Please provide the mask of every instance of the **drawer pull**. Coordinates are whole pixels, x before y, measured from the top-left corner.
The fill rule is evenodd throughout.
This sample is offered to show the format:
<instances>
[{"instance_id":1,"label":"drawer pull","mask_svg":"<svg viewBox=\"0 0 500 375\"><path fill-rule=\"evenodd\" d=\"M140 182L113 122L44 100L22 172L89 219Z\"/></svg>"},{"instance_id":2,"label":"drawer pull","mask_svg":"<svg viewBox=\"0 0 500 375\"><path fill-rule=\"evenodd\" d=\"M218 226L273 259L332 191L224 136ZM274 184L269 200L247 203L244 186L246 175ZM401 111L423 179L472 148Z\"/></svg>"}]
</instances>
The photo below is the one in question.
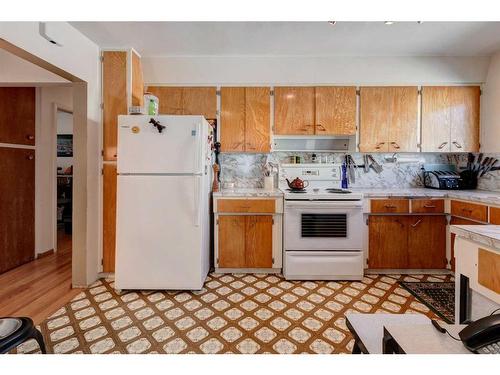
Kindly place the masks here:
<instances>
[{"instance_id":1,"label":"drawer pull","mask_svg":"<svg viewBox=\"0 0 500 375\"><path fill-rule=\"evenodd\" d=\"M387 204L383 206L388 209L394 209L398 207L394 205L392 205Z\"/></svg>"},{"instance_id":2,"label":"drawer pull","mask_svg":"<svg viewBox=\"0 0 500 375\"><path fill-rule=\"evenodd\" d=\"M411 225L413 228L414 228L420 224L422 220L420 219L415 223Z\"/></svg>"},{"instance_id":3,"label":"drawer pull","mask_svg":"<svg viewBox=\"0 0 500 375\"><path fill-rule=\"evenodd\" d=\"M465 212L471 213L474 211L472 209L462 208L462 211Z\"/></svg>"},{"instance_id":4,"label":"drawer pull","mask_svg":"<svg viewBox=\"0 0 500 375\"><path fill-rule=\"evenodd\" d=\"M434 205L430 205L426 204L425 203L424 208L436 208L436 206Z\"/></svg>"}]
</instances>

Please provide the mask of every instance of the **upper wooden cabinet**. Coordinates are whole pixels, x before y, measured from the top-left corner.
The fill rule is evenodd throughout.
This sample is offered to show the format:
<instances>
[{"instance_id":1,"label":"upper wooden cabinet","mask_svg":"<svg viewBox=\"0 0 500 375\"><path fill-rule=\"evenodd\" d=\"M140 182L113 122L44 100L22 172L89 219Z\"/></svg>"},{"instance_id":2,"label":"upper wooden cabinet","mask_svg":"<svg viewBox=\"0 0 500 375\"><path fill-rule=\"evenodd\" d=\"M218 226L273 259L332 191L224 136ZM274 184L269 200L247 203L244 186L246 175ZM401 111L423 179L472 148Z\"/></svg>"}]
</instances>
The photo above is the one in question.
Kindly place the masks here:
<instances>
[{"instance_id":1,"label":"upper wooden cabinet","mask_svg":"<svg viewBox=\"0 0 500 375\"><path fill-rule=\"evenodd\" d=\"M422 87L422 151L433 152L475 152L479 151L479 122L480 100L480 88L477 86L448 86L444 87Z\"/></svg>"},{"instance_id":2,"label":"upper wooden cabinet","mask_svg":"<svg viewBox=\"0 0 500 375\"><path fill-rule=\"evenodd\" d=\"M417 120L418 108L418 87L363 87L360 91L360 143L359 147L361 152L414 152L418 151L418 124Z\"/></svg>"},{"instance_id":3,"label":"upper wooden cabinet","mask_svg":"<svg viewBox=\"0 0 500 375\"><path fill-rule=\"evenodd\" d=\"M315 87L315 122L316 126L315 130L317 135L352 135L356 134L356 87Z\"/></svg>"},{"instance_id":4,"label":"upper wooden cabinet","mask_svg":"<svg viewBox=\"0 0 500 375\"><path fill-rule=\"evenodd\" d=\"M0 143L6 143L28 145L35 145L35 87L0 87Z\"/></svg>"},{"instance_id":5,"label":"upper wooden cabinet","mask_svg":"<svg viewBox=\"0 0 500 375\"><path fill-rule=\"evenodd\" d=\"M103 157L105 161L113 161L117 160L117 130L118 116L128 114L128 106L143 106L143 80L140 60L140 56L132 50L125 51L104 51L102 60L103 110Z\"/></svg>"},{"instance_id":6,"label":"upper wooden cabinet","mask_svg":"<svg viewBox=\"0 0 500 375\"><path fill-rule=\"evenodd\" d=\"M208 119L216 119L217 99L216 87L189 87L155 86L148 86L146 90L159 98L159 113L173 115L201 115Z\"/></svg>"},{"instance_id":7,"label":"upper wooden cabinet","mask_svg":"<svg viewBox=\"0 0 500 375\"><path fill-rule=\"evenodd\" d=\"M221 90L221 117L220 132L221 150L224 152L262 152L266 153L270 151L270 91L269 87L223 87Z\"/></svg>"},{"instance_id":8,"label":"upper wooden cabinet","mask_svg":"<svg viewBox=\"0 0 500 375\"><path fill-rule=\"evenodd\" d=\"M324 87L275 87L275 134L280 135L351 135L356 133L356 87Z\"/></svg>"}]
</instances>

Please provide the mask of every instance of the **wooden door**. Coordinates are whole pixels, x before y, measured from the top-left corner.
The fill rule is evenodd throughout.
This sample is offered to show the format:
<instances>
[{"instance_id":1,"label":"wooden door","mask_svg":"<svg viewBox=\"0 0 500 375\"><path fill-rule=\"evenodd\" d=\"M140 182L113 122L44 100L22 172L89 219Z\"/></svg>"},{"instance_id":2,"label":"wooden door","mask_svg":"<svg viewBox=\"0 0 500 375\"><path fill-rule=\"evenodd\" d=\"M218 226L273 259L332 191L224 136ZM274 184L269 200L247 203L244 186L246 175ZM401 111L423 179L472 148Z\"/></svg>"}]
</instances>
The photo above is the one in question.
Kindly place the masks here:
<instances>
[{"instance_id":1,"label":"wooden door","mask_svg":"<svg viewBox=\"0 0 500 375\"><path fill-rule=\"evenodd\" d=\"M103 262L103 272L114 272L115 268L116 236L116 204L117 182L117 167L115 163L105 163L103 166Z\"/></svg>"},{"instance_id":2,"label":"wooden door","mask_svg":"<svg viewBox=\"0 0 500 375\"><path fill-rule=\"evenodd\" d=\"M446 226L447 224L445 216L428 216L413 216L409 217L409 224L408 229L409 233L408 242L408 268L417 269L445 269L447 264L446 255Z\"/></svg>"},{"instance_id":3,"label":"wooden door","mask_svg":"<svg viewBox=\"0 0 500 375\"><path fill-rule=\"evenodd\" d=\"M146 91L158 97L159 101L159 114L174 115L183 115L183 88L181 87L152 86L148 86Z\"/></svg>"},{"instance_id":4,"label":"wooden door","mask_svg":"<svg viewBox=\"0 0 500 375\"><path fill-rule=\"evenodd\" d=\"M309 135L314 134L315 124L314 114L315 108L314 87L275 87L274 92L275 99L274 110L274 134L279 135Z\"/></svg>"},{"instance_id":5,"label":"wooden door","mask_svg":"<svg viewBox=\"0 0 500 375\"><path fill-rule=\"evenodd\" d=\"M479 152L479 136L480 132L479 125L480 101L480 88L477 86L466 86L462 87L448 87L449 92L451 117L451 152Z\"/></svg>"},{"instance_id":6,"label":"wooden door","mask_svg":"<svg viewBox=\"0 0 500 375\"><path fill-rule=\"evenodd\" d=\"M183 87L183 115L203 115L207 119L216 119L217 99L216 87Z\"/></svg>"},{"instance_id":7,"label":"wooden door","mask_svg":"<svg viewBox=\"0 0 500 375\"><path fill-rule=\"evenodd\" d=\"M449 95L450 94L446 87L422 87L422 110L421 115L422 131L421 150L425 152L449 152L451 145L450 141L451 121L451 113L449 109L449 104L450 100Z\"/></svg>"},{"instance_id":8,"label":"wooden door","mask_svg":"<svg viewBox=\"0 0 500 375\"><path fill-rule=\"evenodd\" d=\"M246 216L245 258L246 268L272 268L273 263L272 258L273 251L272 244L273 220L272 215L256 215L254 216Z\"/></svg>"},{"instance_id":9,"label":"wooden door","mask_svg":"<svg viewBox=\"0 0 500 375\"><path fill-rule=\"evenodd\" d=\"M117 160L117 137L118 115L125 115L128 113L127 104L127 52L121 51L105 51L103 54L103 106L103 159L106 161L113 161Z\"/></svg>"},{"instance_id":10,"label":"wooden door","mask_svg":"<svg viewBox=\"0 0 500 375\"><path fill-rule=\"evenodd\" d=\"M403 269L408 267L408 252L407 248L408 242L408 220L406 216L379 216L371 215L369 218L369 267L375 269L383 269L388 268Z\"/></svg>"},{"instance_id":11,"label":"wooden door","mask_svg":"<svg viewBox=\"0 0 500 375\"><path fill-rule=\"evenodd\" d=\"M0 147L0 265L0 273L4 272L34 259L34 247L35 233L34 229L35 205L35 151L30 149L21 149Z\"/></svg>"},{"instance_id":12,"label":"wooden door","mask_svg":"<svg viewBox=\"0 0 500 375\"><path fill-rule=\"evenodd\" d=\"M484 225L481 223L479 223L475 221L465 219L452 216L450 221L450 225ZM451 270L455 272L455 266L454 247L456 234L452 233L451 232L450 236L451 259L450 260Z\"/></svg>"},{"instance_id":13,"label":"wooden door","mask_svg":"<svg viewBox=\"0 0 500 375\"><path fill-rule=\"evenodd\" d=\"M418 92L417 87L362 87L360 93L360 152L403 152L418 151L417 145L418 127L417 119L418 107Z\"/></svg>"},{"instance_id":14,"label":"wooden door","mask_svg":"<svg viewBox=\"0 0 500 375\"><path fill-rule=\"evenodd\" d=\"M131 53L132 71L132 106L143 106L144 92L144 84L142 68L141 59L139 55L132 51Z\"/></svg>"},{"instance_id":15,"label":"wooden door","mask_svg":"<svg viewBox=\"0 0 500 375\"><path fill-rule=\"evenodd\" d=\"M217 224L218 228L218 267L223 268L246 268L245 251L245 239L246 223L245 216L229 215L219 215Z\"/></svg>"},{"instance_id":16,"label":"wooden door","mask_svg":"<svg viewBox=\"0 0 500 375\"><path fill-rule=\"evenodd\" d=\"M223 87L221 90L221 114L220 133L221 151L226 152L241 152L245 151L245 88L241 87Z\"/></svg>"},{"instance_id":17,"label":"wooden door","mask_svg":"<svg viewBox=\"0 0 500 375\"><path fill-rule=\"evenodd\" d=\"M245 92L245 151L249 152L264 153L270 152L270 87L246 87Z\"/></svg>"},{"instance_id":18,"label":"wooden door","mask_svg":"<svg viewBox=\"0 0 500 375\"><path fill-rule=\"evenodd\" d=\"M321 135L352 135L356 134L356 87L315 87L315 116L316 134Z\"/></svg>"},{"instance_id":19,"label":"wooden door","mask_svg":"<svg viewBox=\"0 0 500 375\"><path fill-rule=\"evenodd\" d=\"M35 87L0 87L0 143L5 143L29 145L35 145Z\"/></svg>"}]
</instances>

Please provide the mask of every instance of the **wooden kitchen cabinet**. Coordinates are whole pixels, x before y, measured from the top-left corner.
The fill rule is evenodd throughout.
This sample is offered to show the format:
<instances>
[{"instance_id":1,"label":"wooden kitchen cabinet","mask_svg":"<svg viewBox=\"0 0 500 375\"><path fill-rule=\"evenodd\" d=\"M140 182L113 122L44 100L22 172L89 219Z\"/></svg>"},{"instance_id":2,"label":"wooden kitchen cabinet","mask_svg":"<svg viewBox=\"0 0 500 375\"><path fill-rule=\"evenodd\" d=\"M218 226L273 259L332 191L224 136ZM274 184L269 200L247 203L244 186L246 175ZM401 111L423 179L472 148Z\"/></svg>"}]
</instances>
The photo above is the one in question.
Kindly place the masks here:
<instances>
[{"instance_id":1,"label":"wooden kitchen cabinet","mask_svg":"<svg viewBox=\"0 0 500 375\"><path fill-rule=\"evenodd\" d=\"M35 87L0 87L0 143L5 143L25 145L35 145Z\"/></svg>"},{"instance_id":2,"label":"wooden kitchen cabinet","mask_svg":"<svg viewBox=\"0 0 500 375\"><path fill-rule=\"evenodd\" d=\"M356 135L356 88L352 86L345 87L337 86L323 86L319 87L315 87L315 133L318 135Z\"/></svg>"},{"instance_id":3,"label":"wooden kitchen cabinet","mask_svg":"<svg viewBox=\"0 0 500 375\"><path fill-rule=\"evenodd\" d=\"M313 135L315 131L315 91L314 87L274 87L274 94L275 99L274 110L274 134L279 135Z\"/></svg>"},{"instance_id":4,"label":"wooden kitchen cabinet","mask_svg":"<svg viewBox=\"0 0 500 375\"><path fill-rule=\"evenodd\" d=\"M4 272L34 259L35 249L35 150L29 149L0 147L0 192L0 273Z\"/></svg>"},{"instance_id":5,"label":"wooden kitchen cabinet","mask_svg":"<svg viewBox=\"0 0 500 375\"><path fill-rule=\"evenodd\" d=\"M170 115L201 115L208 119L215 119L217 108L217 94L216 87L180 87L158 86L148 86L146 91L158 97L159 101L159 113Z\"/></svg>"},{"instance_id":6,"label":"wooden kitchen cabinet","mask_svg":"<svg viewBox=\"0 0 500 375\"><path fill-rule=\"evenodd\" d=\"M437 269L446 268L447 264L446 253L446 228L447 222L445 215L416 215L414 216L409 216L408 229L408 265L404 268L417 269Z\"/></svg>"},{"instance_id":7,"label":"wooden kitchen cabinet","mask_svg":"<svg viewBox=\"0 0 500 375\"><path fill-rule=\"evenodd\" d=\"M221 90L221 117L220 132L221 150L224 152L257 152L268 153L270 150L270 98L269 94L270 90L268 87L223 87Z\"/></svg>"},{"instance_id":8,"label":"wooden kitchen cabinet","mask_svg":"<svg viewBox=\"0 0 500 375\"><path fill-rule=\"evenodd\" d=\"M218 265L222 268L246 268L246 256L245 252L246 242L246 216L231 216L220 216L217 223L218 229Z\"/></svg>"},{"instance_id":9,"label":"wooden kitchen cabinet","mask_svg":"<svg viewBox=\"0 0 500 375\"><path fill-rule=\"evenodd\" d=\"M360 142L359 147L361 152L414 152L418 151L418 125L417 121L418 105L418 87L362 87L360 90Z\"/></svg>"},{"instance_id":10,"label":"wooden kitchen cabinet","mask_svg":"<svg viewBox=\"0 0 500 375\"><path fill-rule=\"evenodd\" d=\"M115 268L116 236L116 209L117 187L117 168L116 163L105 163L103 166L103 261L102 259L103 272L114 272Z\"/></svg>"},{"instance_id":11,"label":"wooden kitchen cabinet","mask_svg":"<svg viewBox=\"0 0 500 375\"><path fill-rule=\"evenodd\" d=\"M369 267L376 269L384 269L388 268L401 269L407 268L409 263L408 256L408 219L406 216L376 215L371 215L369 218Z\"/></svg>"},{"instance_id":12,"label":"wooden kitchen cabinet","mask_svg":"<svg viewBox=\"0 0 500 375\"><path fill-rule=\"evenodd\" d=\"M102 58L103 112L103 161L117 161L117 138L118 116L128 114L128 106L138 106L143 104L143 81L140 60L140 56L133 50L125 50L121 51L103 51Z\"/></svg>"},{"instance_id":13,"label":"wooden kitchen cabinet","mask_svg":"<svg viewBox=\"0 0 500 375\"><path fill-rule=\"evenodd\" d=\"M434 87L422 87L422 151L429 152L475 152L479 151L479 136L480 90L480 86L438 86Z\"/></svg>"},{"instance_id":14,"label":"wooden kitchen cabinet","mask_svg":"<svg viewBox=\"0 0 500 375\"><path fill-rule=\"evenodd\" d=\"M356 88L352 86L320 86L316 87L275 87L275 134L280 135L354 135L356 131Z\"/></svg>"},{"instance_id":15,"label":"wooden kitchen cabinet","mask_svg":"<svg viewBox=\"0 0 500 375\"><path fill-rule=\"evenodd\" d=\"M500 225L500 207L490 207L490 211L489 220L490 224Z\"/></svg>"},{"instance_id":16,"label":"wooden kitchen cabinet","mask_svg":"<svg viewBox=\"0 0 500 375\"><path fill-rule=\"evenodd\" d=\"M487 222L488 214L488 207L484 205L475 203L453 200L451 200L451 214L454 216L459 216L468 219L480 221Z\"/></svg>"}]
</instances>

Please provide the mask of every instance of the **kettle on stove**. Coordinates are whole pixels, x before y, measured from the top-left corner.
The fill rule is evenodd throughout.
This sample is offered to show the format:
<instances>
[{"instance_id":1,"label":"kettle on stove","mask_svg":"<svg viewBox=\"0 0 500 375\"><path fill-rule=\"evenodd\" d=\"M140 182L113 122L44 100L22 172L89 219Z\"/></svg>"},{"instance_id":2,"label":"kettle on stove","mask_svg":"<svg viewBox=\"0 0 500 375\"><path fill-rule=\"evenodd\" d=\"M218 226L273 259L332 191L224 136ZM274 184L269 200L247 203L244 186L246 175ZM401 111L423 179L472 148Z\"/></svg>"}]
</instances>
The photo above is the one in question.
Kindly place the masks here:
<instances>
[{"instance_id":1,"label":"kettle on stove","mask_svg":"<svg viewBox=\"0 0 500 375\"><path fill-rule=\"evenodd\" d=\"M290 189L295 190L301 190L305 188L309 185L309 182L305 180L301 180L301 179L297 177L291 182L287 179L285 179Z\"/></svg>"}]
</instances>

